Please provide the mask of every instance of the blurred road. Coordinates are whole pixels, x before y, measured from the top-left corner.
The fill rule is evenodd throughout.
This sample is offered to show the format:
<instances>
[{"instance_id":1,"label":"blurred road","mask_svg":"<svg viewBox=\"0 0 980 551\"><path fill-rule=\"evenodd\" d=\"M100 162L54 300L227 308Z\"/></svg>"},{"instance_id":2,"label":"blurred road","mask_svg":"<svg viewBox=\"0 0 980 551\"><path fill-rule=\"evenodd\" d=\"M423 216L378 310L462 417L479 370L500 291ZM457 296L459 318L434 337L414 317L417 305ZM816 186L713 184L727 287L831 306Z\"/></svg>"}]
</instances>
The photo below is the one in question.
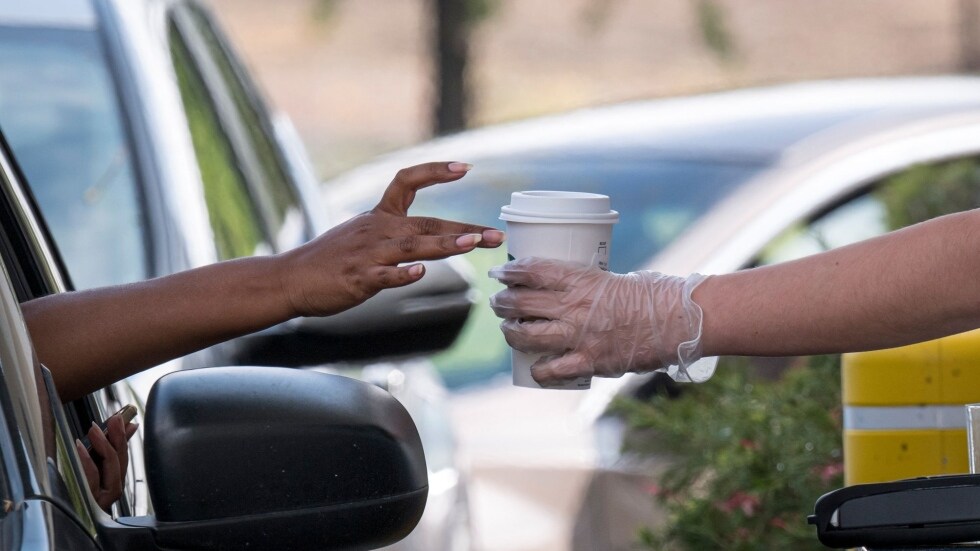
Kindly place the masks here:
<instances>
[{"instance_id":1,"label":"blurred road","mask_svg":"<svg viewBox=\"0 0 980 551\"><path fill-rule=\"evenodd\" d=\"M633 548L637 528L660 521L652 497L645 491L650 483L648 476L598 468L594 429L579 413L579 403L586 393L516 388L506 381L475 390L454 394L450 406L463 466L469 470L473 529L473 551L506 551L617 550Z\"/></svg>"},{"instance_id":2,"label":"blurred road","mask_svg":"<svg viewBox=\"0 0 980 551\"><path fill-rule=\"evenodd\" d=\"M577 420L576 409L582 393L574 391L551 391L519 388L503 383L454 395L450 407L458 438L462 462L470 470L474 551L553 551L567 547L572 522L594 461L591 430Z\"/></svg>"}]
</instances>

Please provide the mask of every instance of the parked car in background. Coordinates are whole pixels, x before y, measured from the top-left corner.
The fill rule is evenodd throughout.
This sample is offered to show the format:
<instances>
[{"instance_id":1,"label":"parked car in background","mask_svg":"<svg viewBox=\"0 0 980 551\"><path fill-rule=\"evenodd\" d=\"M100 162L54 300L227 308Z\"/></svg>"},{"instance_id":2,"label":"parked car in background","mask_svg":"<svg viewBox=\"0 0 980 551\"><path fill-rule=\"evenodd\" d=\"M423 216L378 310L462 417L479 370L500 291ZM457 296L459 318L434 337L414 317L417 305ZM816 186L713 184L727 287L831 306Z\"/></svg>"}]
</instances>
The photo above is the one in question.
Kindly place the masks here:
<instances>
[{"instance_id":1,"label":"parked car in background","mask_svg":"<svg viewBox=\"0 0 980 551\"><path fill-rule=\"evenodd\" d=\"M722 273L789 259L868 238L924 217L922 212L906 212L910 205L924 206L927 215L980 207L980 80L971 76L850 80L796 84L596 108L469 131L390 154L324 183L326 204L338 217L363 209L378 190L377 178L395 167L428 157L461 159L476 165L466 179L418 198L417 213L500 225L497 214L515 190L585 191L609 195L620 216L611 244L610 269L617 272L644 269L684 275L691 272ZM458 343L434 360L450 387L472 386L509 372L509 353L490 308L477 307ZM622 424L604 414L613 397L643 395L655 381L655 376L629 374L620 379L594 379L592 389L569 399L592 425L597 470L626 466L620 454ZM620 486L613 497L586 503L575 524L606 527L573 536L574 549L612 549L633 539L640 520ZM479 275L505 260L500 252L480 251L465 258ZM527 410L501 411L501 424L543 414L528 402ZM496 282L482 276L476 280L484 299L500 288ZM590 495L612 495L598 490Z\"/></svg>"},{"instance_id":2,"label":"parked car in background","mask_svg":"<svg viewBox=\"0 0 980 551\"><path fill-rule=\"evenodd\" d=\"M235 257L278 253L305 242L332 225L320 205L316 180L289 120L269 113L256 87L211 16L194 0L41 0L30 2L2 0L0 12L0 122L64 262L69 287L83 289L160 276ZM144 401L152 384L164 373L201 366L267 365L309 368L364 378L390 391L409 409L423 437L432 486L428 511L419 528L399 549L457 549L466 539L467 524L465 483L456 464L453 435L446 421L444 388L429 363L403 359L448 347L458 334L472 305L468 277L451 262L432 262L421 284L382 293L361 307L328 319L298 319L147 371L115 387L116 401ZM128 492L139 513L150 511L139 449L135 450Z\"/></svg>"}]
</instances>

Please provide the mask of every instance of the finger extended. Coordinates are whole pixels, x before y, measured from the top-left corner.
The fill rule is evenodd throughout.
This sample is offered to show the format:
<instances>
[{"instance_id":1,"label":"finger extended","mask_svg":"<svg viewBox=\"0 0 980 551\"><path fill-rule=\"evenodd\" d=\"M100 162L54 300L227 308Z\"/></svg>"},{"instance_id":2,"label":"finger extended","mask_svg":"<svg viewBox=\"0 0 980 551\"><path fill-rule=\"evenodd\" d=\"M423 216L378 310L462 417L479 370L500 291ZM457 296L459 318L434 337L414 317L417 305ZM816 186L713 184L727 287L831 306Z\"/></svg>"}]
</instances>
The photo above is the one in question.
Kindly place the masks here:
<instances>
[{"instance_id":1,"label":"finger extended","mask_svg":"<svg viewBox=\"0 0 980 551\"><path fill-rule=\"evenodd\" d=\"M408 236L415 235L428 235L432 236L445 235L460 235L477 234L481 235L482 239L478 246L486 248L497 247L505 241L505 234L500 230L490 227L429 217L408 217L400 234Z\"/></svg>"},{"instance_id":2,"label":"finger extended","mask_svg":"<svg viewBox=\"0 0 980 551\"><path fill-rule=\"evenodd\" d=\"M500 326L508 345L517 350L532 354L560 354L574 348L575 329L570 325L560 321L537 320L528 322L515 319L503 320Z\"/></svg>"},{"instance_id":3,"label":"finger extended","mask_svg":"<svg viewBox=\"0 0 980 551\"><path fill-rule=\"evenodd\" d=\"M547 387L560 385L581 377L590 377L594 374L591 365L587 357L580 353L575 352L557 356L547 356L540 359L531 366L531 374L533 379L541 385Z\"/></svg>"},{"instance_id":4,"label":"finger extended","mask_svg":"<svg viewBox=\"0 0 980 551\"><path fill-rule=\"evenodd\" d=\"M489 277L493 278L510 287L519 286L540 289L566 290L569 283L575 279L568 277L577 273L583 273L589 270L588 266L571 262L542 258L528 257L509 262L501 266L491 268L488 273Z\"/></svg>"},{"instance_id":5,"label":"finger extended","mask_svg":"<svg viewBox=\"0 0 980 551\"><path fill-rule=\"evenodd\" d=\"M424 275L426 270L423 264L417 263L405 266L384 266L373 269L369 276L376 290L399 287L405 286L421 279Z\"/></svg>"},{"instance_id":6,"label":"finger extended","mask_svg":"<svg viewBox=\"0 0 980 551\"><path fill-rule=\"evenodd\" d=\"M476 234L432 236L410 236L393 239L389 241L387 250L382 259L386 264L394 264L424 260L435 260L472 251L482 240L482 235Z\"/></svg>"},{"instance_id":7,"label":"finger extended","mask_svg":"<svg viewBox=\"0 0 980 551\"><path fill-rule=\"evenodd\" d=\"M414 200L415 192L423 188L436 184L454 181L464 177L469 166L461 163L434 162L417 165L399 170L385 191L376 209L381 211L404 216Z\"/></svg>"},{"instance_id":8,"label":"finger extended","mask_svg":"<svg viewBox=\"0 0 980 551\"><path fill-rule=\"evenodd\" d=\"M550 320L560 318L567 308L562 302L567 293L549 290L544 290L522 287L511 287L498 292L491 296L490 301L491 308L498 317L505 319L546 319Z\"/></svg>"}]
</instances>

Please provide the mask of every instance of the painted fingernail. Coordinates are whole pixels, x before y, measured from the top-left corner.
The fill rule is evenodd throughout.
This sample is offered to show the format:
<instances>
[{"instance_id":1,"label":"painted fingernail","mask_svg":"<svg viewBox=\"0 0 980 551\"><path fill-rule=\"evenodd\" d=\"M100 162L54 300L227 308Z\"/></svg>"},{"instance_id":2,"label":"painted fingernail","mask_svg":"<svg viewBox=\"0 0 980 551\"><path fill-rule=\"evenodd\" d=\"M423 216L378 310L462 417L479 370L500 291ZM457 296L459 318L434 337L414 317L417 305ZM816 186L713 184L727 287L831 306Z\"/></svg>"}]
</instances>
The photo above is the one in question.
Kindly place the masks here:
<instances>
[{"instance_id":1,"label":"painted fingernail","mask_svg":"<svg viewBox=\"0 0 980 551\"><path fill-rule=\"evenodd\" d=\"M468 235L463 235L457 238L455 242L458 247L463 248L471 247L477 244L482 240L483 236L480 234L466 234Z\"/></svg>"},{"instance_id":2,"label":"painted fingernail","mask_svg":"<svg viewBox=\"0 0 980 551\"><path fill-rule=\"evenodd\" d=\"M469 163L457 162L452 162L447 165L448 170L452 172L467 172L474 166Z\"/></svg>"},{"instance_id":3,"label":"painted fingernail","mask_svg":"<svg viewBox=\"0 0 980 551\"><path fill-rule=\"evenodd\" d=\"M496 243L497 244L505 242L506 237L505 233L501 231L497 230L484 230L482 234L483 240L487 242L492 244Z\"/></svg>"},{"instance_id":4,"label":"painted fingernail","mask_svg":"<svg viewBox=\"0 0 980 551\"><path fill-rule=\"evenodd\" d=\"M409 274L414 277L420 276L424 271L424 266L421 264L415 264L409 268Z\"/></svg>"}]
</instances>

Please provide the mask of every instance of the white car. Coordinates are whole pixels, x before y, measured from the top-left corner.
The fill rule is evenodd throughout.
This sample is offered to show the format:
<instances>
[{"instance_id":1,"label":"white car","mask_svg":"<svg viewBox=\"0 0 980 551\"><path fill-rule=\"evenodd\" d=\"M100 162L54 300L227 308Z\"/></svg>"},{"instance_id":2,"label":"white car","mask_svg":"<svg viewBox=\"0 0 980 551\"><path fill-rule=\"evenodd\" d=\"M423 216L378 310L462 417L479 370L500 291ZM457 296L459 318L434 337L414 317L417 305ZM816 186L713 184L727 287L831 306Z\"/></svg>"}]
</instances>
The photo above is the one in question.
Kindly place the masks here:
<instances>
[{"instance_id":1,"label":"white car","mask_svg":"<svg viewBox=\"0 0 980 551\"><path fill-rule=\"evenodd\" d=\"M946 77L867 79L803 83L603 107L468 131L395 152L324 183L329 207L347 206L339 214L359 211L379 189L377 179L397 166L432 158L471 162L476 166L464 179L419 198L416 212L484 224L502 224L496 217L512 191L535 190L589 191L609 195L621 218L613 233L610 266L616 272L644 269L676 274L728 272L752 266L789 259L877 235L903 223L892 219L907 197L932 190L964 209L980 207L980 78L950 76ZM489 381L509 369L509 354L491 311L485 306L476 309L456 346L434 360L452 388ZM635 527L648 521L610 498L604 513L596 506L565 525L569 529L583 518L606 520L606 535L584 544L572 537L574 549L610 549L632 540ZM591 421L600 419L613 396L645 392L644 385L656 384L650 375L627 375L620 379L594 380L592 389L573 397L578 414ZM595 469L621 466L617 423L593 423ZM464 257L481 276L489 266L505 261L498 252L480 251ZM493 280L478 278L484 297L498 288ZM526 400L528 412L510 411L505 423L526 417L534 406Z\"/></svg>"}]
</instances>

